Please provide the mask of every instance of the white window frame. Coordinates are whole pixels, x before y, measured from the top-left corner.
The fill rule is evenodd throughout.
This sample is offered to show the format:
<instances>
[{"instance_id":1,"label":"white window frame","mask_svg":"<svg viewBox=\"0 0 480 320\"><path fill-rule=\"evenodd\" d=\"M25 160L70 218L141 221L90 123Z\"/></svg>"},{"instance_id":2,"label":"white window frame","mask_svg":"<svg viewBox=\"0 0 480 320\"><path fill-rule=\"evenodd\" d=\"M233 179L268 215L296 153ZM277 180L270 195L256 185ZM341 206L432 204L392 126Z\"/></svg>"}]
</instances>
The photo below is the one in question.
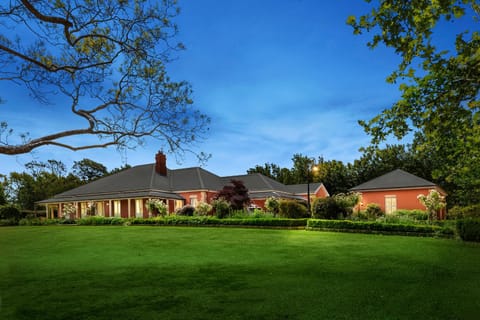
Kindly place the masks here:
<instances>
[{"instance_id":1,"label":"white window frame","mask_svg":"<svg viewBox=\"0 0 480 320\"><path fill-rule=\"evenodd\" d=\"M385 198L385 214L391 214L397 211L397 199L396 195L386 195Z\"/></svg>"},{"instance_id":2,"label":"white window frame","mask_svg":"<svg viewBox=\"0 0 480 320\"><path fill-rule=\"evenodd\" d=\"M198 205L198 201L197 196L190 196L189 199L190 205L194 207L196 207Z\"/></svg>"}]
</instances>

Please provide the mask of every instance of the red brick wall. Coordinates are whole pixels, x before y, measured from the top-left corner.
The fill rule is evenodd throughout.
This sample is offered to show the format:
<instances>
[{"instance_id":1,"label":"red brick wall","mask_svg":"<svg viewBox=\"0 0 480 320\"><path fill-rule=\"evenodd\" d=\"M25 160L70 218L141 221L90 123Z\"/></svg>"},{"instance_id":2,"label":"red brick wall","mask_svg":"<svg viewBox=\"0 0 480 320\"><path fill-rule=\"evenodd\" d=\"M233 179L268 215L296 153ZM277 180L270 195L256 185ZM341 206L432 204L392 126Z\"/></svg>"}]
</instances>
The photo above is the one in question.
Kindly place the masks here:
<instances>
[{"instance_id":1,"label":"red brick wall","mask_svg":"<svg viewBox=\"0 0 480 320\"><path fill-rule=\"evenodd\" d=\"M326 198L328 196L328 192L323 184L322 184L320 188L319 187L316 193L315 192L315 197L320 198Z\"/></svg>"},{"instance_id":2,"label":"red brick wall","mask_svg":"<svg viewBox=\"0 0 480 320\"><path fill-rule=\"evenodd\" d=\"M432 188L426 188L424 189L407 189L403 190L371 191L365 191L361 193L361 197L360 210L366 209L367 205L371 203L377 203L385 212L385 196L396 196L397 208L398 210L402 209L411 210L416 209L421 210L425 210L425 206L423 206L417 198L418 195L421 194L427 195Z\"/></svg>"}]
</instances>

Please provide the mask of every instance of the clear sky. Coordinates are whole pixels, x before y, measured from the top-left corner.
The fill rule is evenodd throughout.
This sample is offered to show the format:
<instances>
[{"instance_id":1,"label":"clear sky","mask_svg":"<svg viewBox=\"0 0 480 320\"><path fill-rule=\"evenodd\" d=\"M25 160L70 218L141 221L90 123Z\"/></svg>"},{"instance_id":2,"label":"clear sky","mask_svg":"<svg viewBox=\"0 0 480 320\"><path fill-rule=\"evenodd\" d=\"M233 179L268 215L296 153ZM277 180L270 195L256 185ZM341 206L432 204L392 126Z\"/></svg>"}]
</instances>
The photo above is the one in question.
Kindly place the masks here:
<instances>
[{"instance_id":1,"label":"clear sky","mask_svg":"<svg viewBox=\"0 0 480 320\"><path fill-rule=\"evenodd\" d=\"M309 0L180 0L181 13L177 20L180 30L178 38L187 47L168 68L172 79L189 81L193 85L195 106L212 118L210 134L197 149L213 155L204 168L220 175L243 174L249 168L269 162L290 168L293 154L298 153L313 157L323 156L327 160L335 159L350 162L359 157L358 148L369 145L369 138L356 121L369 119L391 105L400 95L397 87L386 83L385 79L396 67L400 60L390 49L380 48L371 51L366 45L371 36L354 36L350 27L345 22L349 15L359 15L369 11L369 6L363 1L341 0L331 1ZM0 173L7 174L12 171L24 171L23 165L29 161L53 159L61 160L70 168L74 161L86 158L102 163L110 169L126 164L135 165L153 162L161 143L147 139L147 145L121 155L113 148L74 152L54 147L39 148L31 154L18 156L0 155ZM0 105L0 120L5 120L19 131L30 131L33 136L68 126L69 108L61 105L39 106L18 88L0 81L0 96L8 102ZM169 168L191 167L199 165L194 156L188 155L178 164L174 155L167 155Z\"/></svg>"}]
</instances>

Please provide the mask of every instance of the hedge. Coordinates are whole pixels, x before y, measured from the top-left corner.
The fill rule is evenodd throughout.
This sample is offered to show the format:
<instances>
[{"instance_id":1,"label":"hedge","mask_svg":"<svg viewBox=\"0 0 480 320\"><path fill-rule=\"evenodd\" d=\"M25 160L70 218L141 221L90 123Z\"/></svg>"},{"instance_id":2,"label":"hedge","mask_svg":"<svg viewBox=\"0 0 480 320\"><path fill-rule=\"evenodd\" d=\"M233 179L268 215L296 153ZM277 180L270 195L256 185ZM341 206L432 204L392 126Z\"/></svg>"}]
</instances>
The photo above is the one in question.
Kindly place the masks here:
<instances>
[{"instance_id":1,"label":"hedge","mask_svg":"<svg viewBox=\"0 0 480 320\"><path fill-rule=\"evenodd\" d=\"M452 233L438 226L430 225L393 224L374 222L362 222L346 220L335 220L313 219L309 219L307 225L307 230L326 229L335 231L340 230L351 230L375 233L381 233L410 234L412 233L420 235L435 235L433 234L451 235Z\"/></svg>"},{"instance_id":2,"label":"hedge","mask_svg":"<svg viewBox=\"0 0 480 320\"><path fill-rule=\"evenodd\" d=\"M215 225L248 226L262 226L285 227L306 227L308 219L293 219L259 218L252 218L240 219L228 218L222 219L215 217L200 216L188 217L168 216L170 217L158 218L152 218L146 219L138 218L132 219L127 222L132 225Z\"/></svg>"},{"instance_id":3,"label":"hedge","mask_svg":"<svg viewBox=\"0 0 480 320\"><path fill-rule=\"evenodd\" d=\"M480 242L480 219L476 218L478 219L473 219L457 220L457 230L458 234L462 240L467 241L473 241Z\"/></svg>"}]
</instances>

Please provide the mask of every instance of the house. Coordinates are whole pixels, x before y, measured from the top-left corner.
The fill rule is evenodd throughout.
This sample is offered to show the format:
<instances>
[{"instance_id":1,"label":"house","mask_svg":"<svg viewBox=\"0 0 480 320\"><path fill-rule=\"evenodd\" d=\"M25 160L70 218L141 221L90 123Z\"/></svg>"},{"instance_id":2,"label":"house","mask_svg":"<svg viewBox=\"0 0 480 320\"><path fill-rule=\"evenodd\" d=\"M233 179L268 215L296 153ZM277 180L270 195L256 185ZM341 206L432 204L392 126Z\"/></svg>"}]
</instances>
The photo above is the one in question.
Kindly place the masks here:
<instances>
[{"instance_id":1,"label":"house","mask_svg":"<svg viewBox=\"0 0 480 320\"><path fill-rule=\"evenodd\" d=\"M287 186L259 173L235 176L221 177L200 167L196 167L171 170L167 168L165 154L158 152L155 158L155 163L136 166L62 193L58 194L51 198L37 202L46 206L47 217L64 217L66 213L66 208L74 207L74 217L83 217L89 214L94 214L99 216L128 218L137 217L148 217L152 214L146 206L148 199L159 199L165 203L170 213L186 205L196 206L201 202L211 203L219 190L230 183L232 179L241 180L249 191L249 195L254 205L260 208L264 208L266 199L271 196L286 199L307 200L307 185L299 185ZM328 196L328 192L322 183L312 183L310 195L314 197L323 197Z\"/></svg>"},{"instance_id":2,"label":"house","mask_svg":"<svg viewBox=\"0 0 480 320\"><path fill-rule=\"evenodd\" d=\"M378 204L385 213L389 214L401 209L413 210L414 209L425 210L425 208L416 197L420 194L427 195L432 189L438 191L442 196L446 196L446 192L436 184L414 175L400 169L397 169L359 185L349 190L360 193L360 203L357 209L364 210L369 204L373 203ZM439 214L439 218L443 219L445 215L444 208Z\"/></svg>"}]
</instances>

